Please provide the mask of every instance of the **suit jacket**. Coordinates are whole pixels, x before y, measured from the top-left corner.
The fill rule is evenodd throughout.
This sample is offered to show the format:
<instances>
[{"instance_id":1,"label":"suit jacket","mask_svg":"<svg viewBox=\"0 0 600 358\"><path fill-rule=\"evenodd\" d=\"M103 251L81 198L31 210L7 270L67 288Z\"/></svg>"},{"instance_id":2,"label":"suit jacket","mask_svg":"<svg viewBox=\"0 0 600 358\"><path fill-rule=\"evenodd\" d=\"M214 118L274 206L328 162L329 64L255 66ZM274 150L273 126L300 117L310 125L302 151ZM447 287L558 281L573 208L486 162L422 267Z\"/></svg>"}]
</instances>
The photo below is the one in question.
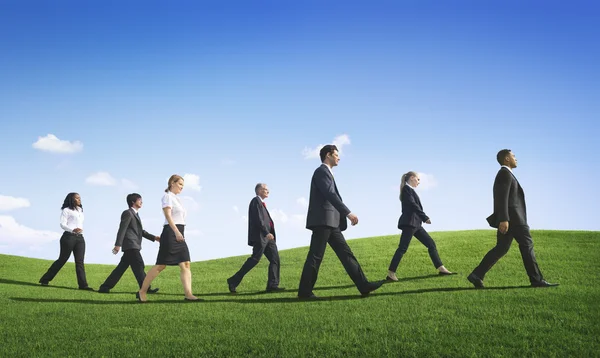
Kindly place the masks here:
<instances>
[{"instance_id":1,"label":"suit jacket","mask_svg":"<svg viewBox=\"0 0 600 358\"><path fill-rule=\"evenodd\" d=\"M401 196L402 212L398 222L398 228L409 227L417 228L422 227L422 222L429 220L429 217L425 214L419 197L415 190L407 185L405 185L402 190Z\"/></svg>"},{"instance_id":2,"label":"suit jacket","mask_svg":"<svg viewBox=\"0 0 600 358\"><path fill-rule=\"evenodd\" d=\"M273 234L275 241L276 239L276 235L273 221L267 209L263 204L260 198L257 196L250 201L248 212L248 245L252 246L263 241L269 233ZM271 226L272 222L274 226Z\"/></svg>"},{"instance_id":3,"label":"suit jacket","mask_svg":"<svg viewBox=\"0 0 600 358\"><path fill-rule=\"evenodd\" d=\"M123 251L134 249L141 250L142 237L155 242L155 236L143 230L142 224L138 216L136 215L134 210L130 208L124 211L121 216L121 220L115 244L115 246L120 246Z\"/></svg>"},{"instance_id":4,"label":"suit jacket","mask_svg":"<svg viewBox=\"0 0 600 358\"><path fill-rule=\"evenodd\" d=\"M314 171L311 182L309 202L307 217L306 228L311 230L317 227L324 226L334 228L338 228L342 231L346 230L347 226L347 215L351 212L343 202L336 185L332 174L324 163Z\"/></svg>"},{"instance_id":5,"label":"suit jacket","mask_svg":"<svg viewBox=\"0 0 600 358\"><path fill-rule=\"evenodd\" d=\"M500 222L507 221L512 225L527 225L526 208L524 192L516 178L507 168L503 167L498 171L495 179L493 188L494 206L494 212L486 219L491 227L497 228Z\"/></svg>"}]
</instances>

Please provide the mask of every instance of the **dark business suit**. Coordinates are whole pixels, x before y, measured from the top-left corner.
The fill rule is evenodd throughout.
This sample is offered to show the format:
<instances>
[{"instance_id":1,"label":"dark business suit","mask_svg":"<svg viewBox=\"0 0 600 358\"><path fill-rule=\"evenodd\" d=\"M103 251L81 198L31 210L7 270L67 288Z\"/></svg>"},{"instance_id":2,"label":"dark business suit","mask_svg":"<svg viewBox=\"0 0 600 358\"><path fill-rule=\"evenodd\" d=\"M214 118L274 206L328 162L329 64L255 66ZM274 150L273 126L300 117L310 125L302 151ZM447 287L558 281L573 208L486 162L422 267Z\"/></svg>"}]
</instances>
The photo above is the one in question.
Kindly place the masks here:
<instances>
[{"instance_id":1,"label":"dark business suit","mask_svg":"<svg viewBox=\"0 0 600 358\"><path fill-rule=\"evenodd\" d=\"M312 291L317 279L319 268L328 243L340 260L346 271L361 293L368 293L370 284L364 274L360 265L346 242L342 233L347 227L347 215L351 212L342 201L332 174L326 165L322 164L314 172L311 182L306 228L312 231L310 247L301 277L298 293L298 297L309 297L313 295Z\"/></svg>"},{"instance_id":2,"label":"dark business suit","mask_svg":"<svg viewBox=\"0 0 600 358\"><path fill-rule=\"evenodd\" d=\"M498 172L496 176L493 189L494 205L494 213L487 218L488 223L494 228L498 228L500 222L509 221L509 229L504 235L497 230L497 244L484 257L479 265L472 273L483 280L484 276L499 259L507 253L511 245L513 238L517 241L525 268L531 283L537 283L544 280L537 264L533 248L533 243L527 222L525 198L523 190L516 178L508 168L502 167Z\"/></svg>"},{"instance_id":3,"label":"dark business suit","mask_svg":"<svg viewBox=\"0 0 600 358\"><path fill-rule=\"evenodd\" d=\"M228 283L233 286L238 286L245 275L258 264L263 254L266 256L269 261L267 290L279 287L280 269L280 261L276 241L276 235L273 221L263 201L257 196L250 201L248 212L248 245L253 247L252 255L247 259L238 272L229 279ZM268 239L267 236L270 232L275 239Z\"/></svg>"},{"instance_id":4,"label":"dark business suit","mask_svg":"<svg viewBox=\"0 0 600 358\"><path fill-rule=\"evenodd\" d=\"M398 226L402 231L399 245L390 263L389 270L395 272L403 256L406 252L413 236L417 238L421 243L427 247L430 257L435 268L438 268L443 265L438 253L435 242L422 226L422 223L430 219L424 212L419 196L410 186L404 185L401 194L402 214L399 219Z\"/></svg>"},{"instance_id":5,"label":"dark business suit","mask_svg":"<svg viewBox=\"0 0 600 358\"><path fill-rule=\"evenodd\" d=\"M110 290L116 285L129 266L132 270L140 288L146 276L144 271L145 265L142 257L140 253L142 240L142 237L155 242L155 236L143 230L141 220L138 214L131 208L122 212L120 224L117 235L115 246L120 246L123 252L120 262L105 281L100 287L100 291Z\"/></svg>"}]
</instances>

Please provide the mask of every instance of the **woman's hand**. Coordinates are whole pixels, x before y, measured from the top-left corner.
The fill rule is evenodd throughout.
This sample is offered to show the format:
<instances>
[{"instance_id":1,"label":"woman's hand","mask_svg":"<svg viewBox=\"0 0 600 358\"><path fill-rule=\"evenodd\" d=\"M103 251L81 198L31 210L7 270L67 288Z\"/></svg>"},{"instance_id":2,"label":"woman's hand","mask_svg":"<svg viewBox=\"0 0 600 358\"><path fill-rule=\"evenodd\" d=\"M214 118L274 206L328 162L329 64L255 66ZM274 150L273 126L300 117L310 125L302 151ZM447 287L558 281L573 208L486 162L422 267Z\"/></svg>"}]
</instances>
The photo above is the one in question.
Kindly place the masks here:
<instances>
[{"instance_id":1,"label":"woman's hand","mask_svg":"<svg viewBox=\"0 0 600 358\"><path fill-rule=\"evenodd\" d=\"M184 241L184 237L183 236L179 231L178 229L175 234L176 234L176 240L177 242L181 242Z\"/></svg>"}]
</instances>

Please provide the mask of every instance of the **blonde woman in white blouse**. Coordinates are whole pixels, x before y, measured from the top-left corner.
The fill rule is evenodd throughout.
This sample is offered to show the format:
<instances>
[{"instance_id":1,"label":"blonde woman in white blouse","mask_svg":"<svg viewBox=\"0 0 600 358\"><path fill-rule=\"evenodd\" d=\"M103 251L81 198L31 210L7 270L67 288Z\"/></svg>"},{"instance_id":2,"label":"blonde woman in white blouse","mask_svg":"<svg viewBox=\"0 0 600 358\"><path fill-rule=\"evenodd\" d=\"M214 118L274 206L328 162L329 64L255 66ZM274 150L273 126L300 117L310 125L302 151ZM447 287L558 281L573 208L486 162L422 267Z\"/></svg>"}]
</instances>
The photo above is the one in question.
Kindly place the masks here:
<instances>
[{"instance_id":1,"label":"blonde woman in white blouse","mask_svg":"<svg viewBox=\"0 0 600 358\"><path fill-rule=\"evenodd\" d=\"M83 222L84 218L83 209L80 194L72 192L67 195L61 208L60 226L64 231L60 241L60 251L59 258L52 264L48 270L39 281L40 285L47 286L68 260L73 252L75 260L76 273L79 289L93 291L93 288L89 287L86 278L84 265L85 247L85 241L83 235Z\"/></svg>"},{"instance_id":2,"label":"blonde woman in white blouse","mask_svg":"<svg viewBox=\"0 0 600 358\"><path fill-rule=\"evenodd\" d=\"M176 265L180 267L180 276L184 291L186 301L200 301L201 299L193 295L192 290L192 277L190 267L190 257L189 250L185 241L184 234L186 211L182 204L177 196L183 190L184 184L184 180L181 176L174 174L168 179L168 186L162 199L162 205L165 221L160 238L160 245L156 263L147 274L141 288L136 294L137 299L141 302L146 302L147 298L146 293L152 282L166 266L174 266Z\"/></svg>"}]
</instances>

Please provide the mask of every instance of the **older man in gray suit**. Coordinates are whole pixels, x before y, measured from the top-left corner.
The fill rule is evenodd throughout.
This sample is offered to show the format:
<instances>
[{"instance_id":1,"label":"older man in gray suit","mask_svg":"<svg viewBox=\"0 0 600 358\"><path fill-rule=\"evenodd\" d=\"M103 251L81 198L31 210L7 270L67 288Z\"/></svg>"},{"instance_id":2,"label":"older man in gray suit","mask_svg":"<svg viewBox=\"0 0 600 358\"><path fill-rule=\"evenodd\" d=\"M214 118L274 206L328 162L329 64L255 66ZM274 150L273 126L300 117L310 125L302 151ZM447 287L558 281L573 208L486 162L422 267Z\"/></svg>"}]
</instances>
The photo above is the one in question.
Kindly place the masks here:
<instances>
[{"instance_id":1,"label":"older man in gray suit","mask_svg":"<svg viewBox=\"0 0 600 358\"><path fill-rule=\"evenodd\" d=\"M317 279L319 269L326 247L328 243L338 257L350 277L363 296L379 288L384 281L369 282L365 276L360 265L346 242L342 232L347 229L346 217L350 220L352 225L357 225L358 217L344 204L337 188L333 175L332 168L338 165L339 159L338 148L334 145L325 145L320 151L320 156L322 163L315 171L312 177L306 228L312 231L310 247L300 280L298 295L299 299L314 299L318 298L312 291Z\"/></svg>"},{"instance_id":2,"label":"older man in gray suit","mask_svg":"<svg viewBox=\"0 0 600 358\"><path fill-rule=\"evenodd\" d=\"M146 275L144 270L145 266L143 259L140 253L142 240L142 237L152 241L160 241L160 237L151 234L144 230L138 212L142 206L143 202L140 194L132 193L126 197L129 208L122 213L116 240L112 253L116 255L122 248L123 253L120 262L101 286L98 291L100 293L109 293L112 288L116 285L129 266L131 268L140 288L141 287ZM156 293L158 288L153 289L149 288L147 293Z\"/></svg>"}]
</instances>

